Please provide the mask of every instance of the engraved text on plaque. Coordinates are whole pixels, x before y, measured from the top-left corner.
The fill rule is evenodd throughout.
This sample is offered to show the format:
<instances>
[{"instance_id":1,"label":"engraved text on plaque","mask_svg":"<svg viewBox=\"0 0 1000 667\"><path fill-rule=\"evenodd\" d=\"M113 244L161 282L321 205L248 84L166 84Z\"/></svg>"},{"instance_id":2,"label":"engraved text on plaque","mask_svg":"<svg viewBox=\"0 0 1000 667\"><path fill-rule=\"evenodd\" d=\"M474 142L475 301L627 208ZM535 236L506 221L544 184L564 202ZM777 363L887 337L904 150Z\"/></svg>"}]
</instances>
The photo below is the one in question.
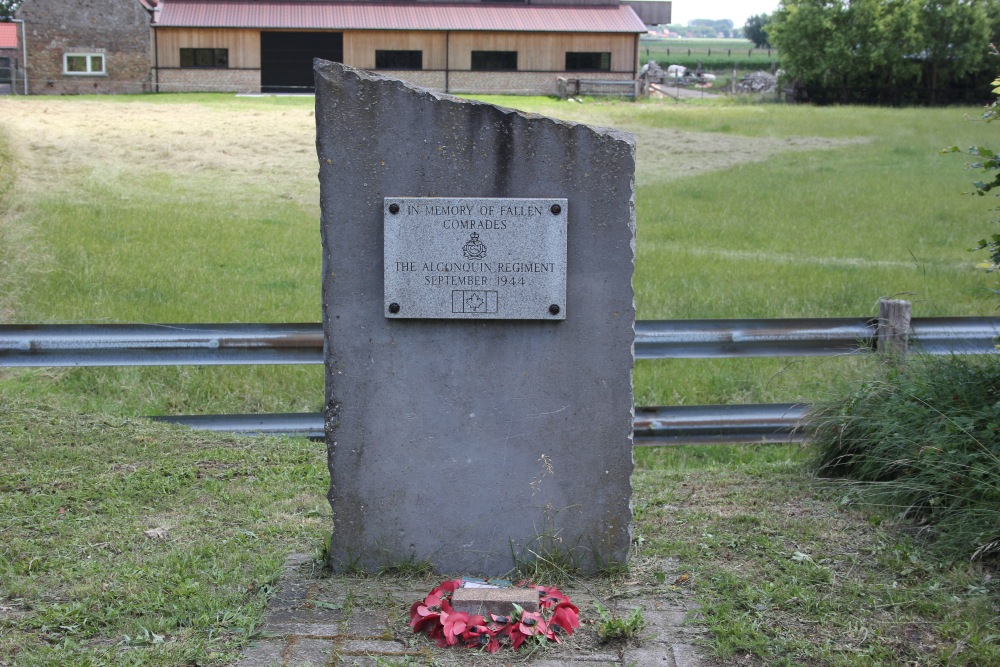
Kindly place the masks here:
<instances>
[{"instance_id":1,"label":"engraved text on plaque","mask_svg":"<svg viewBox=\"0 0 1000 667\"><path fill-rule=\"evenodd\" d=\"M389 318L517 319L561 320L566 318L567 199L463 198L419 198L389 197L384 200L384 277L385 315Z\"/></svg>"}]
</instances>

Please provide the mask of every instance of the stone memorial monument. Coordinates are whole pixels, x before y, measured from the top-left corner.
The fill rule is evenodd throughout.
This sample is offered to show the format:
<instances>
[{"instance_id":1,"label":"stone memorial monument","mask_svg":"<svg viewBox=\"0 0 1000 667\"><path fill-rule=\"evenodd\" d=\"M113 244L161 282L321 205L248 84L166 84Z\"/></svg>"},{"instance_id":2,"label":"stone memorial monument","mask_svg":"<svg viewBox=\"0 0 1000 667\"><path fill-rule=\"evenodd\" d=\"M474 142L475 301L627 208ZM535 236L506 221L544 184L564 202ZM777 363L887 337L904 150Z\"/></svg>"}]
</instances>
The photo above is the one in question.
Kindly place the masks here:
<instances>
[{"instance_id":1,"label":"stone memorial monument","mask_svg":"<svg viewBox=\"0 0 1000 667\"><path fill-rule=\"evenodd\" d=\"M400 81L329 62L316 61L317 142L321 182L326 390L325 421L334 523L330 563L339 571L428 563L440 573L496 576L541 557L590 572L624 564L631 540L632 388L634 325L634 140L626 133L555 120L420 89Z\"/></svg>"}]
</instances>

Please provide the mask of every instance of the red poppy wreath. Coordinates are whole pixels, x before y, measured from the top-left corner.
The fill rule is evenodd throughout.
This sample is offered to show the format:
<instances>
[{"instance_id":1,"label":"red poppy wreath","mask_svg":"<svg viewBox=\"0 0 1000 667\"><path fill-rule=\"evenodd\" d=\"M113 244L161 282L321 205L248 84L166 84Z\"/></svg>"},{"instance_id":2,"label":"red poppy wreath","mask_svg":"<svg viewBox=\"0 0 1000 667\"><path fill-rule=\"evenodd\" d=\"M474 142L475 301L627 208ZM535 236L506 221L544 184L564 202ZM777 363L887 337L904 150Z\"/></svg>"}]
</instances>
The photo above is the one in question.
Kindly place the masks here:
<instances>
[{"instance_id":1,"label":"red poppy wreath","mask_svg":"<svg viewBox=\"0 0 1000 667\"><path fill-rule=\"evenodd\" d=\"M454 610L451 605L452 593L466 582L460 579L442 582L421 601L415 602L410 608L411 622L414 632L424 631L442 648L455 645L477 648L493 653L505 646L517 649L530 640L539 643L551 640L561 644L560 634L572 634L579 625L579 609L555 587L535 586L522 582L517 587L537 590L539 596L538 611L530 613L516 604L511 615L496 615L489 612L484 616Z\"/></svg>"}]
</instances>

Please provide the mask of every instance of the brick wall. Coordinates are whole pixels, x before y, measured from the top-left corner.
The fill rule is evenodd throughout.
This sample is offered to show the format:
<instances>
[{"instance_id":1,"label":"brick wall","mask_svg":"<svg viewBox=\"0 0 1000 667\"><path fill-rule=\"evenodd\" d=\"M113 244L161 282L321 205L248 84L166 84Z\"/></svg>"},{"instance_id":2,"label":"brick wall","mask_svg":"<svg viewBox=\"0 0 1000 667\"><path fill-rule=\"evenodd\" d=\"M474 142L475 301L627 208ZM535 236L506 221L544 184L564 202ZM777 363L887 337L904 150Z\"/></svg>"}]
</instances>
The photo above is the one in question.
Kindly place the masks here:
<instances>
[{"instance_id":1,"label":"brick wall","mask_svg":"<svg viewBox=\"0 0 1000 667\"><path fill-rule=\"evenodd\" d=\"M216 92L259 93L261 84L260 70L255 69L182 68L184 69L159 69L157 89L161 92Z\"/></svg>"},{"instance_id":2,"label":"brick wall","mask_svg":"<svg viewBox=\"0 0 1000 667\"><path fill-rule=\"evenodd\" d=\"M150 91L151 54L148 12L135 0L26 0L16 13L16 17L25 21L29 90L30 94L128 93ZM103 53L106 73L98 75L64 74L63 57L65 53Z\"/></svg>"},{"instance_id":3,"label":"brick wall","mask_svg":"<svg viewBox=\"0 0 1000 667\"><path fill-rule=\"evenodd\" d=\"M558 95L557 77L561 76L591 80L627 80L630 76L619 73L594 72L580 73L542 72L483 72L453 71L448 73L448 88L451 93ZM162 92L219 92L260 93L260 71L255 69L174 68L158 70L158 89ZM445 90L446 72L427 70L421 71L405 70L395 71L379 70L378 73L398 78L414 85L440 91Z\"/></svg>"},{"instance_id":4,"label":"brick wall","mask_svg":"<svg viewBox=\"0 0 1000 667\"><path fill-rule=\"evenodd\" d=\"M593 80L623 80L632 79L630 74L603 72L510 72L454 71L449 73L449 93L556 95L559 93L557 82L558 77Z\"/></svg>"},{"instance_id":5,"label":"brick wall","mask_svg":"<svg viewBox=\"0 0 1000 667\"><path fill-rule=\"evenodd\" d=\"M426 70L422 71L408 70L393 71L389 70L377 70L377 74L393 77L405 81L414 85L434 90L443 91L445 87L446 77L444 71L430 71Z\"/></svg>"}]
</instances>

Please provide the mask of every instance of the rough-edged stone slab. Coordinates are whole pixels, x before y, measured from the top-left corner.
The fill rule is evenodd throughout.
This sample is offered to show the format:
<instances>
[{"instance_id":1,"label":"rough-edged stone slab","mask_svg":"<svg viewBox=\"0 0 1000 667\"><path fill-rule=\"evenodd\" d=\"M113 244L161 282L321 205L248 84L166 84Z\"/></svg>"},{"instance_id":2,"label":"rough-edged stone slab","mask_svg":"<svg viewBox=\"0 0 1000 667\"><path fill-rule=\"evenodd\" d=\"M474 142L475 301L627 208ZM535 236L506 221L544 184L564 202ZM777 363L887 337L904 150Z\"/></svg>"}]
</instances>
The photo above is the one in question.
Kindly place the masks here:
<instances>
[{"instance_id":1,"label":"rough-edged stone slab","mask_svg":"<svg viewBox=\"0 0 1000 667\"><path fill-rule=\"evenodd\" d=\"M626 133L560 121L426 91L393 79L317 60L317 139L320 167L323 250L323 311L326 347L326 427L334 524L331 557L334 568L372 570L401 563L427 561L440 572L497 575L540 555L594 570L623 563L628 556L631 528L632 414L634 214L634 140ZM488 197L565 198L568 202L566 320L560 321L395 320L386 318L383 300L383 197Z\"/></svg>"}]
</instances>

